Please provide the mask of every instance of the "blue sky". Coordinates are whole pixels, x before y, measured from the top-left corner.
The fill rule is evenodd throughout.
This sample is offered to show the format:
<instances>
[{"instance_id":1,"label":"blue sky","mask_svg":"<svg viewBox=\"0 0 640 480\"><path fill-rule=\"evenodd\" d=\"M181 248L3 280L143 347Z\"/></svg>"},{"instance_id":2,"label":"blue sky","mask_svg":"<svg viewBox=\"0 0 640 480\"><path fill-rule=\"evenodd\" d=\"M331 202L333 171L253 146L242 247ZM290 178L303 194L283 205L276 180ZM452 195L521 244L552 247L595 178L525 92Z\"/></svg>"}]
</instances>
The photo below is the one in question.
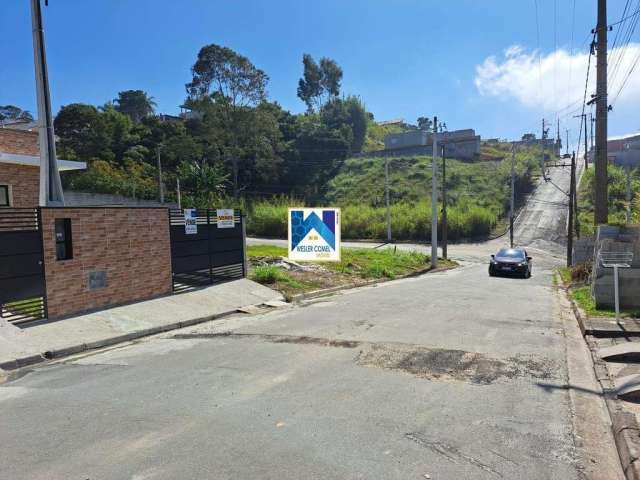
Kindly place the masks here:
<instances>
[{"instance_id":1,"label":"blue sky","mask_svg":"<svg viewBox=\"0 0 640 480\"><path fill-rule=\"evenodd\" d=\"M437 115L446 121L450 129L474 127L483 137L516 138L526 131L538 130L542 115L550 122L563 115L561 129L578 130L570 108L553 113L582 96L588 49L586 39L595 22L596 0L576 0L574 39L571 43L573 0L538 0L539 40L537 34L535 0L331 0L323 1L263 0L224 1L202 0L50 0L50 6L44 9L46 42L54 110L73 101L100 104L114 98L121 89L143 89L155 98L160 112L176 113L185 96L184 84L190 80L190 69L200 47L211 42L227 46L243 54L270 75L269 96L291 111L302 112L305 106L295 97L303 53L334 58L344 69L343 93L359 95L378 120L397 118L413 121L420 115ZM0 5L0 59L0 104L13 104L34 111L35 106L29 0L1 0ZM610 118L610 135L617 135L639 130L640 66L630 77ZM622 57L620 79L626 76L640 46L633 42ZM621 0L609 0L610 23L619 20L625 2Z\"/></svg>"}]
</instances>

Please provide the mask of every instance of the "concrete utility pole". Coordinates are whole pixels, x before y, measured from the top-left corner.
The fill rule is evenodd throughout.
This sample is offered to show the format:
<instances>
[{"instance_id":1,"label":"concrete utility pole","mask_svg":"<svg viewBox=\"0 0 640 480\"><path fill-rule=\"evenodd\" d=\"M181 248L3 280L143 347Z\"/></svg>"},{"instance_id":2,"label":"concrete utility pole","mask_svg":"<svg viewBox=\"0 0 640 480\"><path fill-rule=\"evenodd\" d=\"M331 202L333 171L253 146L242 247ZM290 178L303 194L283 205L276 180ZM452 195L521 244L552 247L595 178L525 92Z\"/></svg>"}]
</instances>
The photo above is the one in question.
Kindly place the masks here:
<instances>
[{"instance_id":1,"label":"concrete utility pole","mask_svg":"<svg viewBox=\"0 0 640 480\"><path fill-rule=\"evenodd\" d=\"M585 113L584 116L584 156L585 170L589 169L588 168L588 153L587 148L588 150L587 135L587 118Z\"/></svg>"},{"instance_id":2,"label":"concrete utility pole","mask_svg":"<svg viewBox=\"0 0 640 480\"><path fill-rule=\"evenodd\" d=\"M571 178L570 182L569 205L569 213L567 229L567 257L566 264L568 268L572 265L572 261L574 225L573 226L574 218L574 207L576 183L575 178L576 167L575 152L573 152L571 163Z\"/></svg>"},{"instance_id":3,"label":"concrete utility pole","mask_svg":"<svg viewBox=\"0 0 640 480\"><path fill-rule=\"evenodd\" d=\"M447 237L448 233L447 216L447 196L446 173L446 166L445 145L443 144L441 148L443 170L442 175L442 205L443 203L442 212L442 250L443 258L447 260L447 244L448 240Z\"/></svg>"},{"instance_id":4,"label":"concrete utility pole","mask_svg":"<svg viewBox=\"0 0 640 480\"><path fill-rule=\"evenodd\" d=\"M389 162L387 157L385 155L385 191L386 211L387 233L387 242L392 243L391 219L390 208L390 203L389 180Z\"/></svg>"},{"instance_id":5,"label":"concrete utility pole","mask_svg":"<svg viewBox=\"0 0 640 480\"><path fill-rule=\"evenodd\" d=\"M176 179L176 187L177 199L178 209L181 209L181 196L180 181L178 176Z\"/></svg>"},{"instance_id":6,"label":"concrete utility pole","mask_svg":"<svg viewBox=\"0 0 640 480\"><path fill-rule=\"evenodd\" d=\"M513 248L514 246L514 223L515 201L515 145L516 144L512 143L511 173L511 184L510 207L510 214L509 218L510 224L509 228L510 236L510 247Z\"/></svg>"},{"instance_id":7,"label":"concrete utility pole","mask_svg":"<svg viewBox=\"0 0 640 480\"><path fill-rule=\"evenodd\" d=\"M437 189L438 191L437 178L437 161L438 153L437 142L438 138L437 127L438 124L437 117L434 117L434 130L432 136L432 204L431 249L431 267L436 269L438 264L437 247L437 234L438 212L437 202L438 198Z\"/></svg>"},{"instance_id":8,"label":"concrete utility pole","mask_svg":"<svg viewBox=\"0 0 640 480\"><path fill-rule=\"evenodd\" d=\"M569 148L569 129L566 129L566 152L567 156L569 152L568 146Z\"/></svg>"},{"instance_id":9,"label":"concrete utility pole","mask_svg":"<svg viewBox=\"0 0 640 480\"><path fill-rule=\"evenodd\" d=\"M49 86L45 47L41 5L39 0L31 0L32 33L33 39L34 60L38 108L38 123L40 158L40 181L39 206L64 206L64 197L57 162Z\"/></svg>"},{"instance_id":10,"label":"concrete utility pole","mask_svg":"<svg viewBox=\"0 0 640 480\"><path fill-rule=\"evenodd\" d=\"M542 126L541 147L541 166L543 178L546 182L545 161L545 135L546 137L545 130L545 121L543 117L542 122Z\"/></svg>"},{"instance_id":11,"label":"concrete utility pole","mask_svg":"<svg viewBox=\"0 0 640 480\"><path fill-rule=\"evenodd\" d=\"M608 161L607 154L607 117L608 113L607 86L607 0L598 0L597 31L597 68L596 91L596 130L595 163L595 198L594 221L596 225L608 223L608 212L607 165Z\"/></svg>"},{"instance_id":12,"label":"concrete utility pole","mask_svg":"<svg viewBox=\"0 0 640 480\"><path fill-rule=\"evenodd\" d=\"M159 199L161 204L165 203L164 202L164 191L162 179L161 157L160 150L160 145L158 145L156 149L157 157L157 169L158 175L159 195Z\"/></svg>"}]
</instances>

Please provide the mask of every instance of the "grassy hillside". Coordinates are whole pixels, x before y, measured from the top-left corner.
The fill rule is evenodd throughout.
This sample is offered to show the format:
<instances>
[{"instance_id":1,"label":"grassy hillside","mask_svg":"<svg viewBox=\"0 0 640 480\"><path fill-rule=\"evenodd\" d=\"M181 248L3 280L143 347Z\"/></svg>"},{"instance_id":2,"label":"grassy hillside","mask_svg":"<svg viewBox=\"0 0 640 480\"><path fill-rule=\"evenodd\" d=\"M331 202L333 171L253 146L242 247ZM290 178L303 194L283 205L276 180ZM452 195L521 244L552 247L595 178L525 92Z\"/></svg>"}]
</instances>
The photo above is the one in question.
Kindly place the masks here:
<instances>
[{"instance_id":1,"label":"grassy hillside","mask_svg":"<svg viewBox=\"0 0 640 480\"><path fill-rule=\"evenodd\" d=\"M609 222L615 224L624 224L626 220L626 187L627 183L625 169L610 164L608 168ZM593 234L594 230L593 220L594 216L594 179L595 169L591 164L589 169L584 172L578 192L578 207L581 232L587 234ZM632 223L640 223L640 169L634 169L631 174L632 182L631 191L635 192L632 197Z\"/></svg>"},{"instance_id":2,"label":"grassy hillside","mask_svg":"<svg viewBox=\"0 0 640 480\"><path fill-rule=\"evenodd\" d=\"M505 160L470 163L453 160L447 160L448 212L449 238L453 240L487 237L504 218L509 206L511 156L506 154L509 146L499 145L492 149L506 156ZM343 211L343 222L342 229L344 238L386 238L386 212L384 196L384 158L359 158L347 160L337 176L331 180L323 204L342 207ZM390 189L392 228L394 238L405 240L424 240L430 236L431 196L431 157L390 158ZM249 232L255 235L286 236L286 208L296 201L284 198L274 201L262 201L252 205ZM531 190L537 170L536 151L522 150L516 154L516 183L517 199L520 203L527 192ZM442 178L441 164L438 177Z\"/></svg>"}]
</instances>

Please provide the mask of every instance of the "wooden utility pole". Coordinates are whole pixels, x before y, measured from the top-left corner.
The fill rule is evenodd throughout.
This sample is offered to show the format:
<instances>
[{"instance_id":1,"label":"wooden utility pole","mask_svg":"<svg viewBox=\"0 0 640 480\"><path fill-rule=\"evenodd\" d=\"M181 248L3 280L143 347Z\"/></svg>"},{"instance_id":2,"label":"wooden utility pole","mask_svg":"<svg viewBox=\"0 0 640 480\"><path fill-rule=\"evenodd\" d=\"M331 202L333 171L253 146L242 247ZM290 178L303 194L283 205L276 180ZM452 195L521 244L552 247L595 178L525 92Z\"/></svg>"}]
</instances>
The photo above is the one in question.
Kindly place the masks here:
<instances>
[{"instance_id":1,"label":"wooden utility pole","mask_svg":"<svg viewBox=\"0 0 640 480\"><path fill-rule=\"evenodd\" d=\"M442 254L444 259L447 259L447 243L448 241L447 236L448 232L447 217L447 195L446 172L445 144L443 144L441 148L443 169L442 174L442 205L443 203L442 212Z\"/></svg>"},{"instance_id":2,"label":"wooden utility pole","mask_svg":"<svg viewBox=\"0 0 640 480\"><path fill-rule=\"evenodd\" d=\"M607 154L607 119L608 111L607 88L607 0L598 0L597 25L596 29L597 37L597 68L596 91L596 118L595 173L595 198L594 221L596 225L608 223L608 214L607 165L608 161Z\"/></svg>"},{"instance_id":3,"label":"wooden utility pole","mask_svg":"<svg viewBox=\"0 0 640 480\"><path fill-rule=\"evenodd\" d=\"M571 163L571 178L570 182L569 205L569 213L567 229L567 267L572 266L572 261L574 226L574 212L575 192L576 186L575 177L576 167L575 152L573 152Z\"/></svg>"}]
</instances>

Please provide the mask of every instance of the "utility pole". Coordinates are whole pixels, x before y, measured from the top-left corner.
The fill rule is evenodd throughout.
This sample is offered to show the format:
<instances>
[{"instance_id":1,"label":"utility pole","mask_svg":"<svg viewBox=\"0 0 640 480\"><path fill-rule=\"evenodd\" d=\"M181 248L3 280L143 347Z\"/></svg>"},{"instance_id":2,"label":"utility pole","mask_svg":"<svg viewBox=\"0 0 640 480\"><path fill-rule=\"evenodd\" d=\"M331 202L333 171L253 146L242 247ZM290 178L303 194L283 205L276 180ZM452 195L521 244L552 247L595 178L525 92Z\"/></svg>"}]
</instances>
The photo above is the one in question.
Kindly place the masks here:
<instances>
[{"instance_id":1,"label":"utility pole","mask_svg":"<svg viewBox=\"0 0 640 480\"><path fill-rule=\"evenodd\" d=\"M511 173L511 184L510 207L510 213L509 220L510 224L509 228L510 236L510 247L513 248L514 246L514 224L515 202L515 145L516 144L512 143Z\"/></svg>"},{"instance_id":2,"label":"utility pole","mask_svg":"<svg viewBox=\"0 0 640 480\"><path fill-rule=\"evenodd\" d=\"M569 129L566 129L566 153L568 156L569 150Z\"/></svg>"},{"instance_id":3,"label":"utility pole","mask_svg":"<svg viewBox=\"0 0 640 480\"><path fill-rule=\"evenodd\" d=\"M626 170L626 200L627 204L626 211L626 224L631 224L631 201L632 197L631 186L631 166L628 165L625 170Z\"/></svg>"},{"instance_id":4,"label":"utility pole","mask_svg":"<svg viewBox=\"0 0 640 480\"><path fill-rule=\"evenodd\" d=\"M546 182L545 161L545 121L543 117L542 122L542 126L541 147L541 166L543 178Z\"/></svg>"},{"instance_id":5,"label":"utility pole","mask_svg":"<svg viewBox=\"0 0 640 480\"><path fill-rule=\"evenodd\" d=\"M386 211L387 233L387 242L391 243L392 241L391 222L390 205L389 178L389 162L388 157L385 156L385 191Z\"/></svg>"},{"instance_id":6,"label":"utility pole","mask_svg":"<svg viewBox=\"0 0 640 480\"><path fill-rule=\"evenodd\" d=\"M607 84L607 0L598 0L597 25L596 29L597 37L597 68L596 91L596 132L595 163L595 202L594 221L596 225L608 223L608 210L607 165L608 161L607 154L607 117L608 113Z\"/></svg>"},{"instance_id":7,"label":"utility pole","mask_svg":"<svg viewBox=\"0 0 640 480\"><path fill-rule=\"evenodd\" d=\"M575 157L575 152L573 152L571 163L571 178L570 182L569 205L569 212L567 234L567 267L571 267L572 263L573 242L574 214L575 188L576 188L575 179L576 162Z\"/></svg>"},{"instance_id":8,"label":"utility pole","mask_svg":"<svg viewBox=\"0 0 640 480\"><path fill-rule=\"evenodd\" d=\"M161 147L159 144L156 149L157 165L158 180L159 192L159 199L161 204L165 203L164 202L164 191L162 179L161 156L160 151Z\"/></svg>"},{"instance_id":9,"label":"utility pole","mask_svg":"<svg viewBox=\"0 0 640 480\"><path fill-rule=\"evenodd\" d=\"M594 147L594 126L595 120L593 117L593 113L589 112L590 120L590 150L593 151Z\"/></svg>"},{"instance_id":10,"label":"utility pole","mask_svg":"<svg viewBox=\"0 0 640 480\"><path fill-rule=\"evenodd\" d=\"M39 0L31 0L31 11L33 44L35 75L37 95L38 123L40 158L40 173L39 206L64 206L64 197L57 163L54 132L46 57L41 5Z\"/></svg>"},{"instance_id":11,"label":"utility pole","mask_svg":"<svg viewBox=\"0 0 640 480\"><path fill-rule=\"evenodd\" d=\"M178 176L176 179L176 187L177 199L178 209L182 210L181 209L181 197L180 180Z\"/></svg>"},{"instance_id":12,"label":"utility pole","mask_svg":"<svg viewBox=\"0 0 640 480\"><path fill-rule=\"evenodd\" d=\"M437 181L437 170L438 164L437 160L438 154L437 142L438 138L437 127L438 124L437 117L434 117L434 130L432 136L432 197L431 201L432 203L431 248L431 266L433 269L437 268L438 263L437 248L437 234L438 212L437 204L438 196L437 192L438 188Z\"/></svg>"},{"instance_id":13,"label":"utility pole","mask_svg":"<svg viewBox=\"0 0 640 480\"><path fill-rule=\"evenodd\" d=\"M448 232L447 217L447 196L446 173L446 166L445 147L444 143L441 148L443 169L442 176L442 205L443 203L442 212L442 254L444 259L447 259L447 243L448 241L447 236Z\"/></svg>"},{"instance_id":14,"label":"utility pole","mask_svg":"<svg viewBox=\"0 0 640 480\"><path fill-rule=\"evenodd\" d=\"M585 113L584 116L584 154L585 170L589 169L588 168L588 155L587 148L588 150L587 135L587 118Z\"/></svg>"}]
</instances>

